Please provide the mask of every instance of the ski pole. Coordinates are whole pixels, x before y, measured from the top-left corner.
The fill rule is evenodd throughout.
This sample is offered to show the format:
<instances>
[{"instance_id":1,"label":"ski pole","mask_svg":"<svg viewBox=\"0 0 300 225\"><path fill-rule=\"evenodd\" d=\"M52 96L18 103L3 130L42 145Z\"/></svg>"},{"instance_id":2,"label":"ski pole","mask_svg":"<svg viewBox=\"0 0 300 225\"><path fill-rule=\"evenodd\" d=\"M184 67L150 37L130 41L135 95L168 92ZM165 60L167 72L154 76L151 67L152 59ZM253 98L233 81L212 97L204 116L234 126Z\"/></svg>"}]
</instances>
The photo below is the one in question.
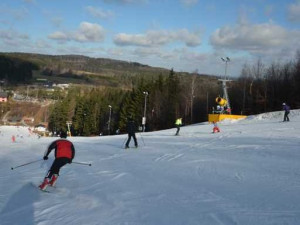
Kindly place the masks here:
<instances>
[{"instance_id":1,"label":"ski pole","mask_svg":"<svg viewBox=\"0 0 300 225\"><path fill-rule=\"evenodd\" d=\"M140 135L144 145L145 147L145 143L143 138L140 132Z\"/></svg>"},{"instance_id":2,"label":"ski pole","mask_svg":"<svg viewBox=\"0 0 300 225\"><path fill-rule=\"evenodd\" d=\"M24 166L37 162L42 160L44 159L41 159L37 160L27 163L14 167L11 167L11 170Z\"/></svg>"},{"instance_id":3,"label":"ski pole","mask_svg":"<svg viewBox=\"0 0 300 225\"><path fill-rule=\"evenodd\" d=\"M127 137L126 137L123 142L123 143L121 147L123 148L126 140L127 140Z\"/></svg>"},{"instance_id":4,"label":"ski pole","mask_svg":"<svg viewBox=\"0 0 300 225\"><path fill-rule=\"evenodd\" d=\"M91 163L77 162L71 162L77 164L78 164L91 166L92 164Z\"/></svg>"}]
</instances>

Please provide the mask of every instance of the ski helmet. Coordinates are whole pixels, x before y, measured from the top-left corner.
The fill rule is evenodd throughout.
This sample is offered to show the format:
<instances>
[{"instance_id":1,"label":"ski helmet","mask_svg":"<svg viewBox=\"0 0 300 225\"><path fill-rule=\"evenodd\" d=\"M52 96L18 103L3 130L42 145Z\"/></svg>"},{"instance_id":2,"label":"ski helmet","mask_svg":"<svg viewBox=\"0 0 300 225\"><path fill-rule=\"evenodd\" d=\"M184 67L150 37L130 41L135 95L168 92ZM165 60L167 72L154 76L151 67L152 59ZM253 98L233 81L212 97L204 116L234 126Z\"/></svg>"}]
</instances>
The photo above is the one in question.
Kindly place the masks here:
<instances>
[{"instance_id":1,"label":"ski helmet","mask_svg":"<svg viewBox=\"0 0 300 225\"><path fill-rule=\"evenodd\" d=\"M67 133L65 131L61 131L60 134L60 138L67 138Z\"/></svg>"}]
</instances>

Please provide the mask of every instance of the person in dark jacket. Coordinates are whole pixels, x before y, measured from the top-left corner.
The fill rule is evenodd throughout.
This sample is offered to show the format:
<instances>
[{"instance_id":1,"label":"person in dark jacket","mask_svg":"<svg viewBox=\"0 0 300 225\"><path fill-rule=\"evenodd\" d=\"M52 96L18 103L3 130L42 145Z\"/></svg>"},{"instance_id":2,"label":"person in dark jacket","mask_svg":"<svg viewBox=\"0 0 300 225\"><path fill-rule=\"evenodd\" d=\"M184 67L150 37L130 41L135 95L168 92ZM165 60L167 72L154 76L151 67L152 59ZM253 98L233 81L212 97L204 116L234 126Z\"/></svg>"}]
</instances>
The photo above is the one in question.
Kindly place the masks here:
<instances>
[{"instance_id":1,"label":"person in dark jacket","mask_svg":"<svg viewBox=\"0 0 300 225\"><path fill-rule=\"evenodd\" d=\"M127 125L128 139L126 143L125 148L129 148L129 144L131 139L131 137L133 137L135 145L135 147L138 147L138 144L137 139L135 134L136 130L136 125L132 117L129 117L128 120Z\"/></svg>"},{"instance_id":2,"label":"person in dark jacket","mask_svg":"<svg viewBox=\"0 0 300 225\"><path fill-rule=\"evenodd\" d=\"M66 140L67 136L67 132L61 131L60 136L60 138L62 138L52 142L49 146L45 153L43 158L44 160L48 160L48 156L53 149L55 149L54 156L55 154L55 159L43 182L39 187L42 190L46 190L46 189L50 184L50 186L54 186L56 182L59 175L59 172L61 168L62 167L68 163L72 163L72 161L75 155L75 149L73 143L70 141Z\"/></svg>"},{"instance_id":3,"label":"person in dark jacket","mask_svg":"<svg viewBox=\"0 0 300 225\"><path fill-rule=\"evenodd\" d=\"M289 117L288 116L290 112L290 107L285 103L281 104L283 105L284 115L284 120L282 121L286 122L284 121L289 121Z\"/></svg>"}]
</instances>

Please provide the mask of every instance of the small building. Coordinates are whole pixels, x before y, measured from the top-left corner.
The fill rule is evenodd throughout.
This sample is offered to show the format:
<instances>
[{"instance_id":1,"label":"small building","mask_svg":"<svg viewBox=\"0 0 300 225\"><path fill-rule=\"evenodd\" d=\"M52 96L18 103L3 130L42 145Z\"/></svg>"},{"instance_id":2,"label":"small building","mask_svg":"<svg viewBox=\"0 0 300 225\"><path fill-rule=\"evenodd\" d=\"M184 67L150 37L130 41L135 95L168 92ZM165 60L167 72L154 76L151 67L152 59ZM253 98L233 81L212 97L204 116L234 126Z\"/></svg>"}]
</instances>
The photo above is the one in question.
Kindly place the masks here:
<instances>
[{"instance_id":1,"label":"small building","mask_svg":"<svg viewBox=\"0 0 300 225\"><path fill-rule=\"evenodd\" d=\"M63 90L66 89L68 89L70 85L71 84L53 84L53 87L57 87Z\"/></svg>"},{"instance_id":2,"label":"small building","mask_svg":"<svg viewBox=\"0 0 300 225\"><path fill-rule=\"evenodd\" d=\"M33 123L34 122L34 118L32 117L24 117L23 119L25 123Z\"/></svg>"},{"instance_id":3,"label":"small building","mask_svg":"<svg viewBox=\"0 0 300 225\"><path fill-rule=\"evenodd\" d=\"M8 94L5 92L0 92L0 102L7 102L8 98Z\"/></svg>"},{"instance_id":4,"label":"small building","mask_svg":"<svg viewBox=\"0 0 300 225\"><path fill-rule=\"evenodd\" d=\"M47 130L45 125L41 124L39 124L35 126L34 129L35 130L41 132L45 132Z\"/></svg>"}]
</instances>

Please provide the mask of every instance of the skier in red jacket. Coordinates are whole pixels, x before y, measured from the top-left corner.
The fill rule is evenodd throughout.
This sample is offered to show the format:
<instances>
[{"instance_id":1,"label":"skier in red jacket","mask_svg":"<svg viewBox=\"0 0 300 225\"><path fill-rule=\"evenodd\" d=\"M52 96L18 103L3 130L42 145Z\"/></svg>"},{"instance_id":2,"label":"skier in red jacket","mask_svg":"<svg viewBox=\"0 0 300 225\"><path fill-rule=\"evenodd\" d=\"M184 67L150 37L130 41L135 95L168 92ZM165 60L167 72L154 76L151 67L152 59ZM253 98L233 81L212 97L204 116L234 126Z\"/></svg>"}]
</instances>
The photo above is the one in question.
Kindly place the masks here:
<instances>
[{"instance_id":1,"label":"skier in red jacket","mask_svg":"<svg viewBox=\"0 0 300 225\"><path fill-rule=\"evenodd\" d=\"M39 187L41 190L45 190L49 186L47 185L54 186L56 182L59 175L60 168L67 164L68 163L72 163L72 161L75 155L75 149L73 143L70 141L66 140L67 136L66 132L62 131L60 134L60 139L57 140L51 143L48 148L44 155L43 159L46 160L48 159L48 156L53 149L55 149L55 159L43 182Z\"/></svg>"}]
</instances>

